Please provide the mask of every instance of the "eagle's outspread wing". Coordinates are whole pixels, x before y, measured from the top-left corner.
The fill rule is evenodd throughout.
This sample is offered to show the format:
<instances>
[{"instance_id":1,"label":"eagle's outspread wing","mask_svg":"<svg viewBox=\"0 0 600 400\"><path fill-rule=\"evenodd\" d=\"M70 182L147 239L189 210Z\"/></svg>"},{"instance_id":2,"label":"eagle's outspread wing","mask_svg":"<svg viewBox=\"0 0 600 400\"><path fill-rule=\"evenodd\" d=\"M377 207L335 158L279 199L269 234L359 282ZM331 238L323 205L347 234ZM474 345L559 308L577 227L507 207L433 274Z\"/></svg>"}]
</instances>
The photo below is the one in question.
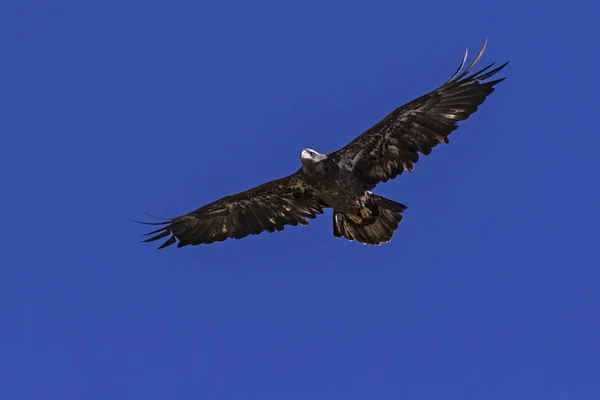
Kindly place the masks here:
<instances>
[{"instance_id":1,"label":"eagle's outspread wing","mask_svg":"<svg viewBox=\"0 0 600 400\"><path fill-rule=\"evenodd\" d=\"M506 78L484 82L506 66L507 62L487 72L494 64L493 63L467 77L482 56L487 43L486 39L477 57L467 69L461 73L467 58L467 51L456 73L442 86L396 109L381 121L362 134L343 148L335 152L341 161L347 164L372 188L378 183L387 181L394 178L405 170L411 172L419 157L419 152L425 155L431 154L432 148L442 142L449 142L448 135L458 127L458 122L468 119L494 90L494 86Z\"/></svg>"},{"instance_id":2,"label":"eagle's outspread wing","mask_svg":"<svg viewBox=\"0 0 600 400\"><path fill-rule=\"evenodd\" d=\"M252 234L258 234L266 231L271 232L283 230L285 225L309 225L307 218L315 218L318 214L322 214L326 205L317 197L313 193L310 186L304 181L300 170L295 173L286 177L271 181L251 189L239 193L224 197L187 214L177 217L165 222L158 222L152 223L140 222L149 225L166 225L145 235L156 235L143 242L154 241L172 235L158 249L169 246L180 240L176 247L182 247L188 245L209 244L231 238L239 239Z\"/></svg>"}]
</instances>

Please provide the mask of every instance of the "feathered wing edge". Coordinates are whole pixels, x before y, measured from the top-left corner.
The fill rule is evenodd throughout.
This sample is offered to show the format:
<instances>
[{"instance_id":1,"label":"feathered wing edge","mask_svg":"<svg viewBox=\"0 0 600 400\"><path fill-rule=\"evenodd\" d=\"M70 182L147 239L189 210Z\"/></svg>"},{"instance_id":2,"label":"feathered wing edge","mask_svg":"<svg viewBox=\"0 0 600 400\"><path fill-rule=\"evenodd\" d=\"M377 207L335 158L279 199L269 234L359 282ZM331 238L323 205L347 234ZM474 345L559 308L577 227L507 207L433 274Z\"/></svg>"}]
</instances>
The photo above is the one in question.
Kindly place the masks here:
<instances>
[{"instance_id":1,"label":"feathered wing edge","mask_svg":"<svg viewBox=\"0 0 600 400\"><path fill-rule=\"evenodd\" d=\"M468 49L465 50L465 54L461 63L456 71L448 81L437 90L440 90L445 86L452 83L459 82L469 74L480 61L487 47L487 36L477 56L466 70L461 73L468 56ZM493 62L465 79L467 81L482 81L494 75L505 67L510 62L506 60L506 62L485 74L482 74L497 63ZM498 83L506 79L505 77L492 81L486 82L486 85L492 87Z\"/></svg>"},{"instance_id":2,"label":"feathered wing edge","mask_svg":"<svg viewBox=\"0 0 600 400\"><path fill-rule=\"evenodd\" d=\"M336 152L354 167L372 189L378 183L387 181L406 171L411 172L419 158L419 153L426 155L430 154L433 148L442 142L449 143L448 135L458 128L458 122L468 119L494 90L494 86L506 79L505 77L486 82L481 82L496 74L506 66L507 62L491 70L494 62L478 71L468 75L480 61L487 46L487 37L475 59L463 72L468 55L467 50L456 72L440 87L397 108L382 120Z\"/></svg>"},{"instance_id":3,"label":"feathered wing edge","mask_svg":"<svg viewBox=\"0 0 600 400\"><path fill-rule=\"evenodd\" d=\"M133 221L141 224L162 227L144 235L148 236L155 235L142 242L151 242L170 236L158 249L165 248L179 241L177 248L189 245L207 244L223 241L229 238L240 239L250 235L255 235L265 232L281 231L286 226L309 225L308 219L312 219L324 212L325 204L314 195L310 187L298 172L289 176L271 181L251 189L232 195L224 197L187 214L161 222L149 222Z\"/></svg>"}]
</instances>

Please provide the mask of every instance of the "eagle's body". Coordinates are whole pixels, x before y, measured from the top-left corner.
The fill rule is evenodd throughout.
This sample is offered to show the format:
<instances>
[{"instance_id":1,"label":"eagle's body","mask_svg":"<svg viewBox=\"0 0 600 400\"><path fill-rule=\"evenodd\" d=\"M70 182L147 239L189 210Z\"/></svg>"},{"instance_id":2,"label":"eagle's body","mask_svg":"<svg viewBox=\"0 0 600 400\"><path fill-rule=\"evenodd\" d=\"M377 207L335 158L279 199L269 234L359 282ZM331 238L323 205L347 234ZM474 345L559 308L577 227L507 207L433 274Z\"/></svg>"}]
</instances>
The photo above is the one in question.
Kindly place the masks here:
<instances>
[{"instance_id":1,"label":"eagle's body","mask_svg":"<svg viewBox=\"0 0 600 400\"><path fill-rule=\"evenodd\" d=\"M341 163L339 155L329 155L320 154L311 149L304 149L301 156L302 166L301 171L307 184L311 187L315 194L326 203L329 207L338 212L346 214L356 214L360 206L361 199L366 195L366 184L355 174L350 165Z\"/></svg>"},{"instance_id":2,"label":"eagle's body","mask_svg":"<svg viewBox=\"0 0 600 400\"><path fill-rule=\"evenodd\" d=\"M487 72L491 65L467 77L482 55L487 42L483 46L473 63L461 74L467 54L455 74L442 86L396 109L385 118L339 150L324 154L306 148L301 153L301 166L295 173L239 193L224 197L187 214L166 221L146 224L164 226L146 235L156 235L145 241L152 241L172 235L159 249L179 242L177 246L207 244L231 238L239 239L249 235L283 230L286 225L308 225L307 218L314 218L328 207L333 209L333 236L359 241L364 244L378 245L390 241L400 222L407 206L371 193L377 184L393 179L404 171L411 172L421 153L427 155L441 142L449 143L449 134L458 128L458 122L469 118L494 90L494 86L505 78L482 82L501 70L507 63Z\"/></svg>"}]
</instances>

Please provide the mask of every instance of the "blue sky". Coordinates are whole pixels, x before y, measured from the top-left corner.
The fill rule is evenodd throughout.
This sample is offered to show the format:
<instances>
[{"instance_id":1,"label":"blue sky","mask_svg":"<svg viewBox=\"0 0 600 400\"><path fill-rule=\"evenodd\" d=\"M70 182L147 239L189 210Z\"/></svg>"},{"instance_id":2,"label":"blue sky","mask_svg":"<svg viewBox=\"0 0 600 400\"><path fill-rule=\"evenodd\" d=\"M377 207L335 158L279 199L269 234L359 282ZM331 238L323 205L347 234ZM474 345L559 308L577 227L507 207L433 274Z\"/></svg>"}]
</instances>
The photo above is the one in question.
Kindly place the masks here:
<instances>
[{"instance_id":1,"label":"blue sky","mask_svg":"<svg viewBox=\"0 0 600 400\"><path fill-rule=\"evenodd\" d=\"M0 9L0 103L2 210L0 289L0 396L4 399L424 399L597 399L600 394L600 323L600 265L598 248L598 84L594 75L600 64L593 33L597 8L577 1L538 8L525 2L481 3L371 1L275 2L121 1L4 2ZM146 229L129 221L144 218L145 208L159 216L177 216L218 198L295 171L303 146L326 152L341 147L398 106L440 85L453 73L467 47L475 54L486 35L490 41L482 63L512 61L502 74L508 77L477 113L452 135L452 142L420 160L413 172L377 188L377 193L409 205L404 220L390 245L368 247L333 238L330 212L304 227L212 245L160 251L139 241Z\"/></svg>"}]
</instances>

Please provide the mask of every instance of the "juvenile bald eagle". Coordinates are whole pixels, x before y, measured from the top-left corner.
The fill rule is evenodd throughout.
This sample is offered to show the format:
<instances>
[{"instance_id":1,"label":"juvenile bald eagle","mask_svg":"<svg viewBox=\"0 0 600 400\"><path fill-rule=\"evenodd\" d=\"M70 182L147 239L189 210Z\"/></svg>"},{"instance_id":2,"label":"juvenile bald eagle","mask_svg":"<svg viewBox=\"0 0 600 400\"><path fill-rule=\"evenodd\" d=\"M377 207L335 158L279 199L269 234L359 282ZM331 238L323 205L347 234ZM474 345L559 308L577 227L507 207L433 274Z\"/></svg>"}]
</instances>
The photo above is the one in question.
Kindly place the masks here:
<instances>
[{"instance_id":1,"label":"juvenile bald eagle","mask_svg":"<svg viewBox=\"0 0 600 400\"><path fill-rule=\"evenodd\" d=\"M469 67L462 73L468 54L467 50L458 69L450 79L438 88L396 109L381 121L363 133L343 148L327 154L321 154L311 149L301 151L301 167L292 174L239 193L224 197L187 214L162 222L141 222L148 225L162 225L162 227L145 235L155 235L143 242L148 242L171 236L158 249L169 246L179 241L176 247L214 243L230 238L239 239L264 232L282 231L286 225L309 225L308 221L329 208L333 209L333 235L371 245L379 245L390 241L403 217L407 206L371 193L377 184L393 179L404 171L412 171L420 153L428 156L436 145L449 142L449 134L458 128L458 122L468 119L494 90L494 86L506 78L485 81L506 66L508 62L492 70L493 63L468 76L482 56L487 43L487 38L478 55Z\"/></svg>"}]
</instances>

